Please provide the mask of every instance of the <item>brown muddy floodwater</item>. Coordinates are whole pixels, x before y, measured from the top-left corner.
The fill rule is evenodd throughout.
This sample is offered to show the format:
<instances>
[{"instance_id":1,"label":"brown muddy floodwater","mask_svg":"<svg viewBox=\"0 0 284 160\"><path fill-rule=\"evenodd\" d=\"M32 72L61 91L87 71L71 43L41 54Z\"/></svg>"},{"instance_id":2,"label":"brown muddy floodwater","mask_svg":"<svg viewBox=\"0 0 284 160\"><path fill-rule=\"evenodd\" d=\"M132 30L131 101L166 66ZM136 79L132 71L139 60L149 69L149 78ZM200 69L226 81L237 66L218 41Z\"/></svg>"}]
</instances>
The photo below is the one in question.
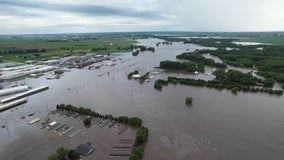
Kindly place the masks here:
<instances>
[{"instance_id":1,"label":"brown muddy floodwater","mask_svg":"<svg viewBox=\"0 0 284 160\"><path fill-rule=\"evenodd\" d=\"M169 85L161 91L154 90L153 86L155 79L166 78L170 75L180 77L185 77L209 79L213 79L214 75L177 73L165 72L157 75L148 82L141 84L137 81L127 79L128 73L138 69L142 74L153 69L162 60L175 60L175 56L189 49L191 51L204 48L190 44L174 43L170 45L161 45L157 47L154 45L162 40L154 39L138 40L142 45L155 46L155 53L149 52L140 53L137 57L133 57L131 53L123 53L114 55L123 60L116 61L117 65L113 66L105 66L97 70L83 70L74 69L70 72L66 72L60 80L46 80L44 76L37 79L26 79L25 83L33 87L44 85L50 85L50 90L29 97L27 103L14 109L1 112L0 123L8 123L9 131L1 128L0 155L2 159L16 159L7 153L16 152L19 157L22 147L26 147L22 141L33 141L28 145L35 148L44 141L54 140L56 146L67 141L57 141L49 135L42 134L43 131L37 128L32 128L25 123L14 122L17 118L32 111L41 116L47 115L47 109L52 111L57 103L70 103L78 106L89 107L103 114L137 116L142 118L145 126L149 128L150 132L143 159L148 160L264 160L284 160L284 104L283 97L273 96L266 94L239 93L235 95L226 90L220 91L213 89ZM193 106L186 106L184 101L187 96L193 96ZM207 67L205 73L212 73L214 68ZM51 148L47 153L54 152L55 148ZM38 134L42 135L42 138L35 138ZM46 159L45 156L38 159ZM13 147L14 144L20 147ZM10 150L16 148L18 150Z\"/></svg>"}]
</instances>

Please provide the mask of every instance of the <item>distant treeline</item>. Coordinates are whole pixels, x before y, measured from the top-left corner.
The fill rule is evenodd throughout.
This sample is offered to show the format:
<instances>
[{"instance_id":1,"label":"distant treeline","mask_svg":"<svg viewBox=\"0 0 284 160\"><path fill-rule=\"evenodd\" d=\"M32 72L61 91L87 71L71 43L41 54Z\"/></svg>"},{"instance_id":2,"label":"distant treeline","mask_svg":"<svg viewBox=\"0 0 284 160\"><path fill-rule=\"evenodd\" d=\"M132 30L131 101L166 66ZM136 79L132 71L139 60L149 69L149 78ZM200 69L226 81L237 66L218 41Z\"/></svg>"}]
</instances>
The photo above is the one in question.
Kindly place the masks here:
<instances>
[{"instance_id":1,"label":"distant treeline","mask_svg":"<svg viewBox=\"0 0 284 160\"><path fill-rule=\"evenodd\" d=\"M238 45L234 43L230 43L233 41L238 41L238 39L230 38L225 39L223 38L209 38L211 37L205 38L198 38L192 37L187 39L178 37L166 36L155 36L155 38L164 39L162 40L173 42L177 42L190 43L205 46L209 47L224 48L229 47L234 48L238 47Z\"/></svg>"},{"instance_id":2,"label":"distant treeline","mask_svg":"<svg viewBox=\"0 0 284 160\"><path fill-rule=\"evenodd\" d=\"M215 38L192 38L182 41L185 43L189 43L196 44L209 47L222 48L230 47L231 48L237 48L240 46L234 43L231 42L235 41L238 41L238 39L227 39L217 38L219 39Z\"/></svg>"},{"instance_id":3,"label":"distant treeline","mask_svg":"<svg viewBox=\"0 0 284 160\"><path fill-rule=\"evenodd\" d=\"M44 52L48 51L44 48L40 49L15 49L4 51L0 51L0 54L13 54L28 53L37 53Z\"/></svg>"},{"instance_id":4,"label":"distant treeline","mask_svg":"<svg viewBox=\"0 0 284 160\"><path fill-rule=\"evenodd\" d=\"M167 45L172 45L172 42L166 41L162 42L160 42L156 43L156 46L159 46L160 44Z\"/></svg>"},{"instance_id":5,"label":"distant treeline","mask_svg":"<svg viewBox=\"0 0 284 160\"><path fill-rule=\"evenodd\" d=\"M248 46L238 45L231 42L238 41L238 39L232 38L227 39L217 38L192 38L186 39L177 37L161 36L156 36L156 38L163 39L167 41L171 41L187 43L191 43L204 46L217 48L217 50L210 50L210 54L218 57L223 60L225 64L239 67L243 67L250 68L254 67L258 70L258 74L266 78L270 78L280 82L284 83L284 46L278 45L252 45Z\"/></svg>"},{"instance_id":6,"label":"distant treeline","mask_svg":"<svg viewBox=\"0 0 284 160\"><path fill-rule=\"evenodd\" d=\"M184 62L170 61L166 60L168 61L161 61L160 64L160 68L164 69L181 70L191 72L200 71L198 72L203 72L205 71L204 66L203 64L200 64L192 62Z\"/></svg>"},{"instance_id":7,"label":"distant treeline","mask_svg":"<svg viewBox=\"0 0 284 160\"><path fill-rule=\"evenodd\" d=\"M95 48L90 49L93 51L97 51L108 50L108 48L106 47L99 47Z\"/></svg>"},{"instance_id":8,"label":"distant treeline","mask_svg":"<svg viewBox=\"0 0 284 160\"><path fill-rule=\"evenodd\" d=\"M186 52L176 56L176 58L180 59L184 59L192 61L197 63L201 65L214 66L212 67L222 68L226 68L226 64L222 63L216 62L212 59L208 58L206 58L200 54L204 52L204 51L200 50L202 51L188 52ZM207 49L206 52L208 53Z\"/></svg>"},{"instance_id":9,"label":"distant treeline","mask_svg":"<svg viewBox=\"0 0 284 160\"><path fill-rule=\"evenodd\" d=\"M235 70L231 70L231 69L226 72L226 71L219 69L215 71L212 73L216 76L216 80L225 83L234 84L238 84L248 86L254 86L256 85L270 88L273 87L274 83L274 80L269 78L264 80L252 76L251 73L243 73L239 71Z\"/></svg>"},{"instance_id":10,"label":"distant treeline","mask_svg":"<svg viewBox=\"0 0 284 160\"><path fill-rule=\"evenodd\" d=\"M161 61L160 64L160 68L166 69L181 70L187 71L190 72L196 72L194 71L204 72L205 70L205 65L220 68L226 68L226 64L222 63L216 63L213 59L207 58L206 58L200 54L204 53L208 53L208 50L199 50L201 51L190 52L186 52L176 56L178 59L190 60L192 62L186 62L168 61Z\"/></svg>"},{"instance_id":11,"label":"distant treeline","mask_svg":"<svg viewBox=\"0 0 284 160\"><path fill-rule=\"evenodd\" d=\"M155 52L155 48L153 47L149 47L138 45L139 46L132 45L131 48L136 50L132 52L133 57L134 56L136 56L141 52L150 51L154 53Z\"/></svg>"},{"instance_id":12,"label":"distant treeline","mask_svg":"<svg viewBox=\"0 0 284 160\"><path fill-rule=\"evenodd\" d=\"M134 46L136 45L132 45L132 49L138 49L142 52L146 51L150 51L155 52L155 48L153 47L148 47L140 45Z\"/></svg>"},{"instance_id":13,"label":"distant treeline","mask_svg":"<svg viewBox=\"0 0 284 160\"><path fill-rule=\"evenodd\" d=\"M258 74L265 77L266 78L271 78L279 82L284 82L284 47L282 46L277 46L268 45L264 46L255 46L243 47L237 50L221 50L221 49L213 51L210 51L210 54L218 57L223 60L224 63L234 66L241 67L247 67L251 68L253 67L257 69L258 70Z\"/></svg>"},{"instance_id":14,"label":"distant treeline","mask_svg":"<svg viewBox=\"0 0 284 160\"><path fill-rule=\"evenodd\" d=\"M50 39L52 40L45 40L45 42L71 42L69 40L59 39L52 39L54 40Z\"/></svg>"},{"instance_id":15,"label":"distant treeline","mask_svg":"<svg viewBox=\"0 0 284 160\"><path fill-rule=\"evenodd\" d=\"M109 50L109 47L103 46L105 47L99 47L93 48L90 50L95 52L98 51L104 51ZM118 47L115 49L120 50L129 50L132 48L130 47Z\"/></svg>"}]
</instances>

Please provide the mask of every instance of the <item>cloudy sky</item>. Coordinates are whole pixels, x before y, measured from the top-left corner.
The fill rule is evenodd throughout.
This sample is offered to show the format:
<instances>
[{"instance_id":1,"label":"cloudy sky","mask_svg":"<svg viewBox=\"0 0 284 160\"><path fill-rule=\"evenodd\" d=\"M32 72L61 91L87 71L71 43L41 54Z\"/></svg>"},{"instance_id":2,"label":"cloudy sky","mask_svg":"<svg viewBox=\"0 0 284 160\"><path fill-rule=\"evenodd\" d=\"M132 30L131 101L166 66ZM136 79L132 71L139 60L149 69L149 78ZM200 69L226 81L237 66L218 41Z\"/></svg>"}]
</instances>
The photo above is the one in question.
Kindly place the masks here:
<instances>
[{"instance_id":1,"label":"cloudy sky","mask_svg":"<svg viewBox=\"0 0 284 160\"><path fill-rule=\"evenodd\" d=\"M70 33L93 32L145 31L284 31L284 0L0 0L0 34L23 34L46 33Z\"/></svg>"}]
</instances>

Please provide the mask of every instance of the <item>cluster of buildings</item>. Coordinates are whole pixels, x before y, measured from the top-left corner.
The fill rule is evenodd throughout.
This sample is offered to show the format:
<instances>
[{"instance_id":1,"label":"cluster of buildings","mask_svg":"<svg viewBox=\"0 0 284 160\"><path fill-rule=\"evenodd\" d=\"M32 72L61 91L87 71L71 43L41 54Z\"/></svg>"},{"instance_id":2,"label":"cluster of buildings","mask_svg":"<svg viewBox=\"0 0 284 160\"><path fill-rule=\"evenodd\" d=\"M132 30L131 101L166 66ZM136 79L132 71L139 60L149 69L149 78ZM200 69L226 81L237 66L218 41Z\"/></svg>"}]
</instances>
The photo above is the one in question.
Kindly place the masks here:
<instances>
[{"instance_id":1,"label":"cluster of buildings","mask_svg":"<svg viewBox=\"0 0 284 160\"><path fill-rule=\"evenodd\" d=\"M7 62L7 65L2 64L0 67L0 81L12 79L22 77L24 76L37 74L47 72L56 69L57 67L78 68L82 68L90 65L92 64L112 59L110 57L110 56L97 55L93 53L88 53L82 56L74 56L70 55L62 57L57 59L44 61L40 62L40 65L34 64L38 62L31 63L29 60L26 64L21 64L15 63L14 65L9 63L9 65Z\"/></svg>"},{"instance_id":2,"label":"cluster of buildings","mask_svg":"<svg viewBox=\"0 0 284 160\"><path fill-rule=\"evenodd\" d=\"M95 63L101 62L105 60L109 60L111 59L109 56L97 55L93 53L88 53L82 56L70 56L58 59L46 61L44 63L48 65L58 66L72 68L82 68L92 64Z\"/></svg>"},{"instance_id":3,"label":"cluster of buildings","mask_svg":"<svg viewBox=\"0 0 284 160\"><path fill-rule=\"evenodd\" d=\"M7 80L22 77L27 75L34 74L51 71L52 70L56 68L55 66L41 65L20 65L22 66L18 66L10 67L0 68L0 80Z\"/></svg>"}]
</instances>

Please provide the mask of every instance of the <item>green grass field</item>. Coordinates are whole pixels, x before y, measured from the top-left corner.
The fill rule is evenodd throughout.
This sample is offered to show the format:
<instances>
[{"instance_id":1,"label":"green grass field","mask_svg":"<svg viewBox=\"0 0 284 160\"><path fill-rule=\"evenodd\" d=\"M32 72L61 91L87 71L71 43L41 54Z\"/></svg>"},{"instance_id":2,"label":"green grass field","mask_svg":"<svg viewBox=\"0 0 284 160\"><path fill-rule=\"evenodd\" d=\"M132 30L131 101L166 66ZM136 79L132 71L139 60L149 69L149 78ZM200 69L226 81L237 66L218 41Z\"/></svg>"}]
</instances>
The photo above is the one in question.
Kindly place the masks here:
<instances>
[{"instance_id":1,"label":"green grass field","mask_svg":"<svg viewBox=\"0 0 284 160\"><path fill-rule=\"evenodd\" d=\"M253 42L266 43L278 45L284 45L284 36L282 37L251 37L247 39L242 39L239 41L248 42Z\"/></svg>"},{"instance_id":2,"label":"green grass field","mask_svg":"<svg viewBox=\"0 0 284 160\"><path fill-rule=\"evenodd\" d=\"M2 62L8 61L23 62L30 60L34 60L46 58L47 59L52 59L52 57L59 56L67 53L80 54L84 54L91 50L92 53L103 54L107 54L117 52L129 51L131 49L131 45L135 43L134 37L120 37L122 36L114 37L97 37L93 38L87 37L53 37L0 37L0 53ZM36 52L26 53L26 50L30 49L36 49L40 50L44 49L46 52Z\"/></svg>"}]
</instances>

